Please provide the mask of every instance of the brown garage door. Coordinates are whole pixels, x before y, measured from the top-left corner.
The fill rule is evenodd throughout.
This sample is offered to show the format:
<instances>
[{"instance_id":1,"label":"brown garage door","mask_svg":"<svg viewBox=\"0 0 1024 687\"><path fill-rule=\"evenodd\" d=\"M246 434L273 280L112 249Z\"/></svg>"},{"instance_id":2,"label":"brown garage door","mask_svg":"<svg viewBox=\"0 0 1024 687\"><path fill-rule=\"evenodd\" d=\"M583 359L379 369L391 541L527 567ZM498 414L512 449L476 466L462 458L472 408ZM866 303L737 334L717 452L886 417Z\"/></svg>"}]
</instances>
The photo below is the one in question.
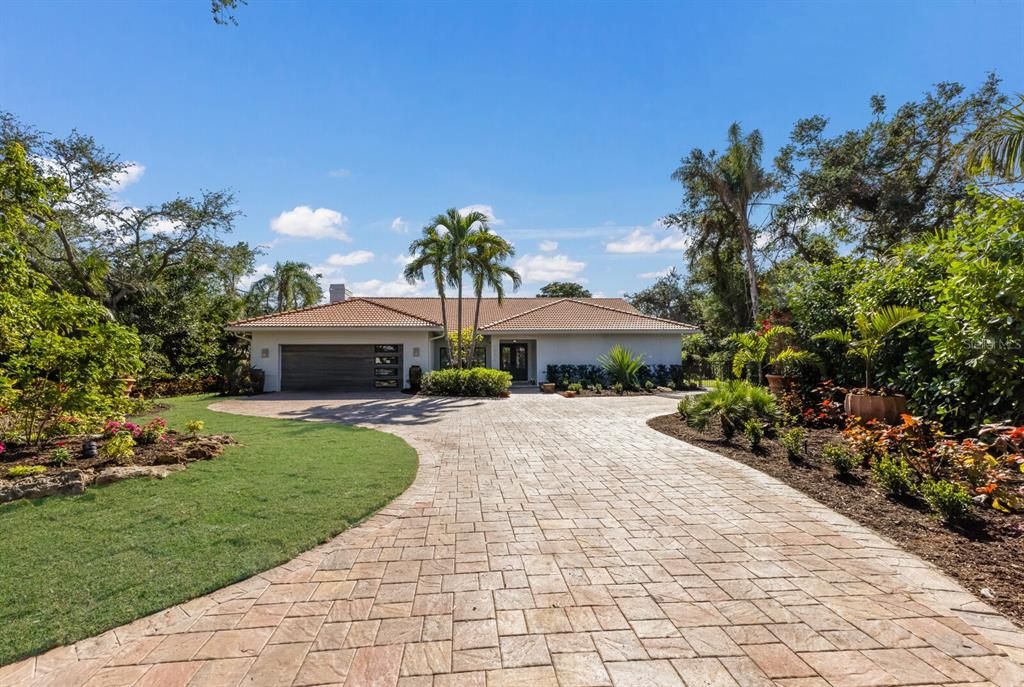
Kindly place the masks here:
<instances>
[{"instance_id":1,"label":"brown garage door","mask_svg":"<svg viewBox=\"0 0 1024 687\"><path fill-rule=\"evenodd\" d=\"M354 390L401 388L402 346L393 344L353 344L349 345L282 345L282 391Z\"/></svg>"}]
</instances>

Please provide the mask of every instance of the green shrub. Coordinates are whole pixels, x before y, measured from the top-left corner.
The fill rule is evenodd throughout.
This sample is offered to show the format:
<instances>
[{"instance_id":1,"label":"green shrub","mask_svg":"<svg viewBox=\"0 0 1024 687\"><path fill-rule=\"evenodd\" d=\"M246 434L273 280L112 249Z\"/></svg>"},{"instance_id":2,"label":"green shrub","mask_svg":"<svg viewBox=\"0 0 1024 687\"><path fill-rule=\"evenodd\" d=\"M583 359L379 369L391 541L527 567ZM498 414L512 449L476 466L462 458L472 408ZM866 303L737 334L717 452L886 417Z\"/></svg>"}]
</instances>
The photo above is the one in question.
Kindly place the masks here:
<instances>
[{"instance_id":1,"label":"green shrub","mask_svg":"<svg viewBox=\"0 0 1024 687\"><path fill-rule=\"evenodd\" d=\"M579 393L583 388L582 384L578 383L571 383L567 385L567 390L572 392Z\"/></svg>"},{"instance_id":2,"label":"green shrub","mask_svg":"<svg viewBox=\"0 0 1024 687\"><path fill-rule=\"evenodd\" d=\"M828 443L823 448L822 455L824 460L830 464L838 475L842 476L849 475L852 471L857 462L857 457L846 445L835 443Z\"/></svg>"},{"instance_id":3,"label":"green shrub","mask_svg":"<svg viewBox=\"0 0 1024 687\"><path fill-rule=\"evenodd\" d=\"M18 465L7 470L7 477L12 478L23 477L41 474L47 472L47 467L40 465Z\"/></svg>"},{"instance_id":4,"label":"green shrub","mask_svg":"<svg viewBox=\"0 0 1024 687\"><path fill-rule=\"evenodd\" d=\"M644 383L644 389L648 391L648 392L652 391L655 387L654 381L648 380Z\"/></svg>"},{"instance_id":5,"label":"green shrub","mask_svg":"<svg viewBox=\"0 0 1024 687\"><path fill-rule=\"evenodd\" d=\"M486 368L474 368L466 369L451 368L429 372L423 376L422 391L426 394L444 396L494 397L501 396L510 389L512 380L510 373Z\"/></svg>"},{"instance_id":6,"label":"green shrub","mask_svg":"<svg viewBox=\"0 0 1024 687\"><path fill-rule=\"evenodd\" d=\"M687 396L681 399L680 399L677 405L677 411L683 420L687 419L690 413L693 400L692 396Z\"/></svg>"},{"instance_id":7,"label":"green shrub","mask_svg":"<svg viewBox=\"0 0 1024 687\"><path fill-rule=\"evenodd\" d=\"M872 468L872 476L876 483L885 490L887 494L899 498L915 493L914 474L909 464L902 458L885 455L875 462Z\"/></svg>"},{"instance_id":8,"label":"green shrub","mask_svg":"<svg viewBox=\"0 0 1024 687\"><path fill-rule=\"evenodd\" d=\"M154 444L162 440L167 432L167 426L166 421L159 417L152 420L140 428L139 438L139 443L144 444Z\"/></svg>"},{"instance_id":9,"label":"green shrub","mask_svg":"<svg viewBox=\"0 0 1024 687\"><path fill-rule=\"evenodd\" d=\"M135 441L131 434L127 432L119 432L112 437L100 448L100 454L105 458L120 464L127 464L132 462L134 458L134 451Z\"/></svg>"},{"instance_id":10,"label":"green shrub","mask_svg":"<svg viewBox=\"0 0 1024 687\"><path fill-rule=\"evenodd\" d=\"M612 387L615 393L621 395L624 391L625 388L623 384L619 383L615 383Z\"/></svg>"},{"instance_id":11,"label":"green shrub","mask_svg":"<svg viewBox=\"0 0 1024 687\"><path fill-rule=\"evenodd\" d=\"M205 425L204 421L200 420L192 420L186 423L186 430L195 437L200 432L204 429Z\"/></svg>"},{"instance_id":12,"label":"green shrub","mask_svg":"<svg viewBox=\"0 0 1024 687\"><path fill-rule=\"evenodd\" d=\"M769 424L775 422L776 408L774 396L764 388L755 386L743 380L729 380L715 383L712 390L699 396L692 402L687 419L688 424L700 431L705 431L711 422L717 420L726 439L732 439L738 431L742 430L746 422L751 419L759 419Z\"/></svg>"},{"instance_id":13,"label":"green shrub","mask_svg":"<svg viewBox=\"0 0 1024 687\"><path fill-rule=\"evenodd\" d=\"M799 460L804 456L806 433L804 429L800 427L795 427L784 432L780 437L780 441L786 451L789 460Z\"/></svg>"},{"instance_id":14,"label":"green shrub","mask_svg":"<svg viewBox=\"0 0 1024 687\"><path fill-rule=\"evenodd\" d=\"M765 429L763 421L759 419L752 418L747 420L743 426L743 432L750 442L751 451L758 451L761 447L761 443L765 433Z\"/></svg>"},{"instance_id":15,"label":"green shrub","mask_svg":"<svg viewBox=\"0 0 1024 687\"><path fill-rule=\"evenodd\" d=\"M629 349L616 344L607 355L599 356L598 362L608 375L611 380L618 386L632 388L637 385L638 377L644 364L642 355L636 355Z\"/></svg>"},{"instance_id":16,"label":"green shrub","mask_svg":"<svg viewBox=\"0 0 1024 687\"><path fill-rule=\"evenodd\" d=\"M602 393L603 389L603 385L600 383L595 383L593 386L593 390L594 390L596 394L600 395Z\"/></svg>"},{"instance_id":17,"label":"green shrub","mask_svg":"<svg viewBox=\"0 0 1024 687\"><path fill-rule=\"evenodd\" d=\"M59 466L65 465L67 463L73 458L68 448L64 446L58 446L51 455L51 461Z\"/></svg>"},{"instance_id":18,"label":"green shrub","mask_svg":"<svg viewBox=\"0 0 1024 687\"><path fill-rule=\"evenodd\" d=\"M943 518L946 522L953 523L962 521L968 517L972 503L971 497L966 488L959 484L944 480L927 480L921 487L922 496L932 509Z\"/></svg>"}]
</instances>

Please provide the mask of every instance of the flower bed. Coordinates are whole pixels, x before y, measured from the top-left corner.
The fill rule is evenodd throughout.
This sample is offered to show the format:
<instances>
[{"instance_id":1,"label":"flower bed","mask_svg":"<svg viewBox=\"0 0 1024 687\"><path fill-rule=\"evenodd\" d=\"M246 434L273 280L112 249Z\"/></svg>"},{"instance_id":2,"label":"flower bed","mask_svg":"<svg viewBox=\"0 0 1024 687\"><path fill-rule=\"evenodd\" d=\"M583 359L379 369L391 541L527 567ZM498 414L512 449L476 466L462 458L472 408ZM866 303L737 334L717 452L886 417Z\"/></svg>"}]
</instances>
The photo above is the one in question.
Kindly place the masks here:
<instances>
[{"instance_id":1,"label":"flower bed","mask_svg":"<svg viewBox=\"0 0 1024 687\"><path fill-rule=\"evenodd\" d=\"M23 446L0 445L0 503L23 498L36 498L56 494L79 494L90 484L99 484L136 477L161 477L184 468L190 462L210 459L222 453L224 446L234 442L230 437L218 435L203 436L196 431L186 434L167 429L166 423L158 417L143 425L125 421L108 421L101 434L82 434L62 436Z\"/></svg>"},{"instance_id":2,"label":"flower bed","mask_svg":"<svg viewBox=\"0 0 1024 687\"><path fill-rule=\"evenodd\" d=\"M923 434L919 427L870 428L864 432L847 432L835 427L805 427L797 442L780 427L776 436L761 438L759 451L751 451L748 438L740 433L727 442L717 426L709 426L704 433L688 426L677 414L650 419L650 427L679 439L726 456L769 474L846 516L874 530L941 568L945 573L1019 623L1024 623L1024 597L1019 593L1024 584L1024 513L997 511L992 494L1002 491L1011 497L1019 487L1019 465L1015 476L1007 468L1014 454L992 449L999 454L995 471L977 472L976 502L969 503L965 516L950 524L943 521L924 498L925 489L916 488L900 497L891 496L865 465L861 452L854 452L858 441L864 449L881 442L880 449L902 456L897 445L913 446L911 437ZM826 447L845 446L855 458L845 474L838 474L835 454L843 453ZM928 449L936 458L920 466L942 462L947 439L938 436ZM995 488L991 487L993 477L1001 477ZM951 467L945 478L952 478L956 471ZM973 454L979 444L968 442ZM920 485L936 483L921 478ZM1006 430L999 435L1009 436L1013 430ZM963 470L975 464L963 463Z\"/></svg>"}]
</instances>

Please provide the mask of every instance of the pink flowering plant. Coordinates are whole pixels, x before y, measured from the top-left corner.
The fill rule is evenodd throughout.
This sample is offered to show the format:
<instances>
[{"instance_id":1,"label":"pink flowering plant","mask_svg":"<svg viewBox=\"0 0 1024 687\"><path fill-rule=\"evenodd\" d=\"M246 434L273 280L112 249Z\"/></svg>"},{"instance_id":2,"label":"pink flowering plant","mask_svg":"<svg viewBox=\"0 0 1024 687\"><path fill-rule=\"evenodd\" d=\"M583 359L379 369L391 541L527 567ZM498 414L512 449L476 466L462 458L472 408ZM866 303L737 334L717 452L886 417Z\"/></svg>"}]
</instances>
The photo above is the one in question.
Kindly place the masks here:
<instances>
[{"instance_id":1,"label":"pink flowering plant","mask_svg":"<svg viewBox=\"0 0 1024 687\"><path fill-rule=\"evenodd\" d=\"M120 434L129 434L134 440L142 436L143 428L134 423L123 420L109 420L104 427L103 431L104 437L111 438Z\"/></svg>"},{"instance_id":2,"label":"pink flowering plant","mask_svg":"<svg viewBox=\"0 0 1024 687\"><path fill-rule=\"evenodd\" d=\"M145 444L166 443L167 437L167 422L162 418L157 417L152 420L141 427L139 434L135 435L140 444Z\"/></svg>"}]
</instances>

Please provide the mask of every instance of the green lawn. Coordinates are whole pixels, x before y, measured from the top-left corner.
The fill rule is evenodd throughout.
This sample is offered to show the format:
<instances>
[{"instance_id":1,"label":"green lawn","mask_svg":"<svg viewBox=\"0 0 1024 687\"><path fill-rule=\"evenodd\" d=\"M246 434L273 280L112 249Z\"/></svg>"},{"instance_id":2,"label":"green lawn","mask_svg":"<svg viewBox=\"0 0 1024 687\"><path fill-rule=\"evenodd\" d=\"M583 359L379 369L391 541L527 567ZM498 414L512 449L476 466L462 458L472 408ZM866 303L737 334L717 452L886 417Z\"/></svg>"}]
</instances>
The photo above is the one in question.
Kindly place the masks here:
<instances>
[{"instance_id":1,"label":"green lawn","mask_svg":"<svg viewBox=\"0 0 1024 687\"><path fill-rule=\"evenodd\" d=\"M206 421L205 433L228 433L241 442L214 460L190 464L187 470L162 480L132 480L87 489L84 495L15 502L0 506L0 665L54 646L73 642L243 579L288 560L350 527L399 495L414 479L417 463L415 451L401 439L383 432L330 423L245 417L212 412L206 408L214 396L176 398L160 415L179 431L192 418Z\"/></svg>"}]
</instances>

